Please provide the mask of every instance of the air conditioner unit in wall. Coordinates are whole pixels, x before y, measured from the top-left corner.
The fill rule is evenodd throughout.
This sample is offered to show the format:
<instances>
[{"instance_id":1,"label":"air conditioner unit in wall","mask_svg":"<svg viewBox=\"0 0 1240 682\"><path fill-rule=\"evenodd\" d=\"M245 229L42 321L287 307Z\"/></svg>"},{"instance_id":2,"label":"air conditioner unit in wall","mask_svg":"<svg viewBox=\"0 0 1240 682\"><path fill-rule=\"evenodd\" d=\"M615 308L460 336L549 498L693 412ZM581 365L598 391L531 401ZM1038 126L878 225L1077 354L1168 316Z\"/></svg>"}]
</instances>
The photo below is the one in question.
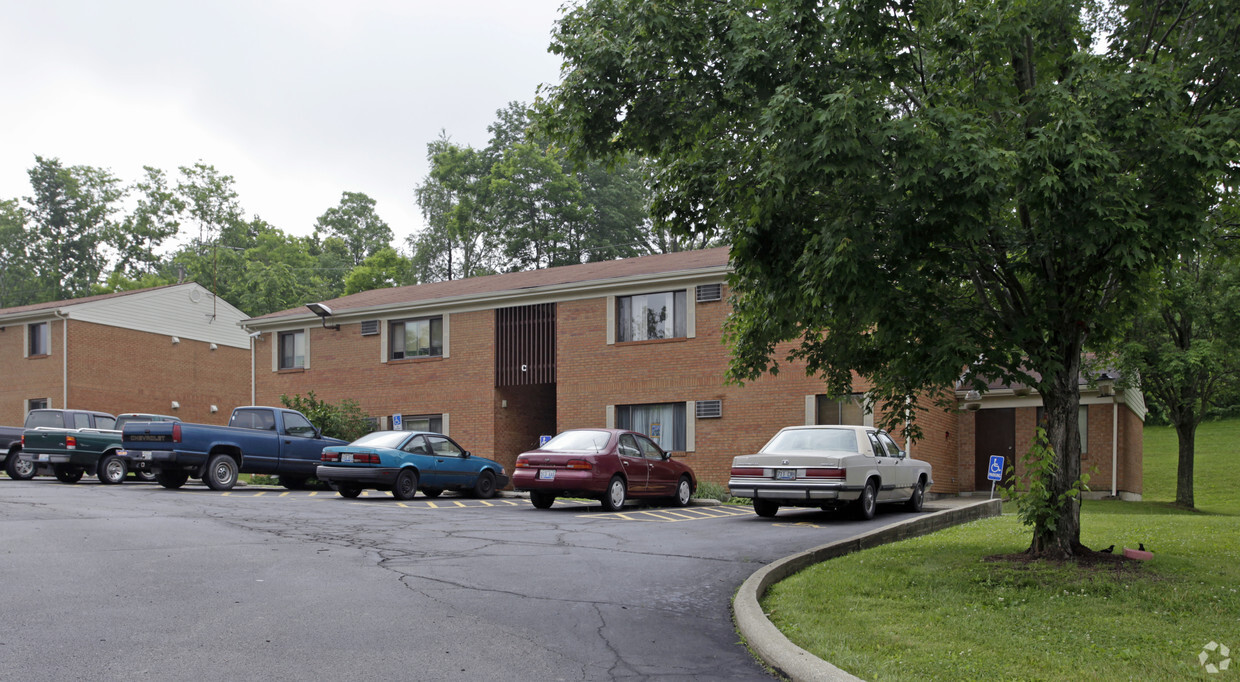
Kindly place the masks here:
<instances>
[{"instance_id":1,"label":"air conditioner unit in wall","mask_svg":"<svg viewBox=\"0 0 1240 682\"><path fill-rule=\"evenodd\" d=\"M696 298L697 302L704 302L717 301L721 300L722 284L716 283L717 284L698 285L696 288Z\"/></svg>"},{"instance_id":2,"label":"air conditioner unit in wall","mask_svg":"<svg viewBox=\"0 0 1240 682\"><path fill-rule=\"evenodd\" d=\"M697 419L716 418L722 417L721 400L709 400L705 401L696 401L696 407L695 411Z\"/></svg>"}]
</instances>

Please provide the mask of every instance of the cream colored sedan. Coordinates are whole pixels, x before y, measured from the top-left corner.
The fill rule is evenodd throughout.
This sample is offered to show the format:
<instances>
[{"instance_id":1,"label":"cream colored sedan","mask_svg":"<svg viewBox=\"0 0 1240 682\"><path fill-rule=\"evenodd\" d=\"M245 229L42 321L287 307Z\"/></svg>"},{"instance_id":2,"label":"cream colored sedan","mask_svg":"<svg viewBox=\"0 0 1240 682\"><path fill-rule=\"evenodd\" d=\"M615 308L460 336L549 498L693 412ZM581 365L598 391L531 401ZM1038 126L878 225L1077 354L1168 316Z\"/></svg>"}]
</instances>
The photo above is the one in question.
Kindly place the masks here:
<instances>
[{"instance_id":1,"label":"cream colored sedan","mask_svg":"<svg viewBox=\"0 0 1240 682\"><path fill-rule=\"evenodd\" d=\"M732 496L753 499L755 512L762 517L773 517L781 506L818 507L827 510L851 506L859 518L871 519L878 503L902 503L910 511L921 511L926 490L933 484L931 464L908 456L885 431L865 426L795 426L782 429L756 454L734 457L728 486Z\"/></svg>"}]
</instances>

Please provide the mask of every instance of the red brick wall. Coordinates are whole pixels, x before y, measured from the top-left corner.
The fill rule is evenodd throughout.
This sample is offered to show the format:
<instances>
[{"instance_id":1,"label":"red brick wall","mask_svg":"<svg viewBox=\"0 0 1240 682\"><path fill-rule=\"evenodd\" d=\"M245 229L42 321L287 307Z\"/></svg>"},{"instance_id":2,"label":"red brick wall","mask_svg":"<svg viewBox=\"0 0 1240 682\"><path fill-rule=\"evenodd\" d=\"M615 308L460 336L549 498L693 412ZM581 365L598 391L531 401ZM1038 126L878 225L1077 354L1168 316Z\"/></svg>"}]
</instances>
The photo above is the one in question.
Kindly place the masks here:
<instances>
[{"instance_id":1,"label":"red brick wall","mask_svg":"<svg viewBox=\"0 0 1240 682\"><path fill-rule=\"evenodd\" d=\"M68 343L68 408L98 410L116 414L124 412L145 412L175 415L187 421L224 424L232 407L249 397L248 350L222 346L210 351L209 343L184 339L174 345L169 336L70 320ZM62 322L51 322L50 357L22 358L22 330L15 325L0 333L0 361L7 367L0 394L0 423L16 425L23 423L25 399L47 397L51 407L62 408ZM181 409L172 410L171 403L178 400ZM209 411L213 403L220 409L215 415Z\"/></svg>"},{"instance_id":2,"label":"red brick wall","mask_svg":"<svg viewBox=\"0 0 1240 682\"><path fill-rule=\"evenodd\" d=\"M495 457L495 424L498 404L494 388L494 311L455 313L449 317L448 357L380 362L380 335L361 336L359 323L342 325L339 331L314 326L309 330L308 370L272 372L271 353L276 334L267 331L255 345L256 403L264 405L280 405L280 395L307 394L312 389L320 399L335 403L347 398L356 401L364 412L375 417L389 417L393 414L448 414L448 435L478 456Z\"/></svg>"}]
</instances>

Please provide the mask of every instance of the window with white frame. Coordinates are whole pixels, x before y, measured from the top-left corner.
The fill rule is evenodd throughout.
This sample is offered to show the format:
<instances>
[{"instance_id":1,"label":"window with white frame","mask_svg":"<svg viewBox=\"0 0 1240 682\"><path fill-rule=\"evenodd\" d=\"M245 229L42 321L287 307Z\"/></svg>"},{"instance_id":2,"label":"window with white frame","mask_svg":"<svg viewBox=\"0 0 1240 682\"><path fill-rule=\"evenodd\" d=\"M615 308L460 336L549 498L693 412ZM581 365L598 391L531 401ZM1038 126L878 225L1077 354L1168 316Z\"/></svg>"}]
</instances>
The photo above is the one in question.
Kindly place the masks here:
<instances>
[{"instance_id":1,"label":"window with white frame","mask_svg":"<svg viewBox=\"0 0 1240 682\"><path fill-rule=\"evenodd\" d=\"M424 414L420 415L401 415L402 430L409 431L417 431L437 433L443 433L443 414Z\"/></svg>"},{"instance_id":2,"label":"window with white frame","mask_svg":"<svg viewBox=\"0 0 1240 682\"><path fill-rule=\"evenodd\" d=\"M427 357L441 357L443 353L443 317L435 317L395 321L390 324L390 359L396 359Z\"/></svg>"},{"instance_id":3,"label":"window with white frame","mask_svg":"<svg viewBox=\"0 0 1240 682\"><path fill-rule=\"evenodd\" d=\"M683 338L687 336L686 318L686 296L684 290L617 297L617 315L616 341L620 342L675 338Z\"/></svg>"},{"instance_id":4,"label":"window with white frame","mask_svg":"<svg viewBox=\"0 0 1240 682\"><path fill-rule=\"evenodd\" d=\"M279 352L279 359L278 368L282 370L302 368L306 368L306 339L304 330L296 330L298 331L280 332L278 336Z\"/></svg>"},{"instance_id":5,"label":"window with white frame","mask_svg":"<svg viewBox=\"0 0 1240 682\"><path fill-rule=\"evenodd\" d=\"M816 425L853 425L860 426L865 425L864 394L860 393L853 393L841 399L826 395L816 395Z\"/></svg>"},{"instance_id":6,"label":"window with white frame","mask_svg":"<svg viewBox=\"0 0 1240 682\"><path fill-rule=\"evenodd\" d=\"M651 404L619 405L615 407L616 428L631 430L647 435L665 451L686 451L686 406L684 402Z\"/></svg>"},{"instance_id":7,"label":"window with white frame","mask_svg":"<svg viewBox=\"0 0 1240 682\"><path fill-rule=\"evenodd\" d=\"M31 399L27 400L27 413L34 410L45 409L49 408L49 400L46 398L40 398L38 399Z\"/></svg>"},{"instance_id":8,"label":"window with white frame","mask_svg":"<svg viewBox=\"0 0 1240 682\"><path fill-rule=\"evenodd\" d=\"M50 354L49 322L30 323L27 327L28 342L27 351L27 356L38 356Z\"/></svg>"}]
</instances>

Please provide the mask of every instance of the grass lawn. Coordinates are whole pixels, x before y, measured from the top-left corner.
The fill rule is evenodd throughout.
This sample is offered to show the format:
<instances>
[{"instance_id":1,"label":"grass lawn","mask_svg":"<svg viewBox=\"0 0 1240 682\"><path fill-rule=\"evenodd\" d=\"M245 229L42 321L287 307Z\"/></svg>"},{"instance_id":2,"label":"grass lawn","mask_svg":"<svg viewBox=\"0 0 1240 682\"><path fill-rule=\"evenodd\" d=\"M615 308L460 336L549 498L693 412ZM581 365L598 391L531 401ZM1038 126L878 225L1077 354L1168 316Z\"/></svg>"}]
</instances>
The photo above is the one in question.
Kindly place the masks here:
<instances>
[{"instance_id":1,"label":"grass lawn","mask_svg":"<svg viewBox=\"0 0 1240 682\"><path fill-rule=\"evenodd\" d=\"M1172 428L1152 427L1145 429L1144 502L1086 501L1082 513L1082 541L1089 547L1135 547L1142 541L1154 554L1152 561L1091 568L1041 562L1025 564L986 560L987 556L1019 552L1027 548L1031 536L1012 511L1004 515L822 563L773 586L761 603L773 622L796 644L866 680L965 679L1139 679L1143 680L1240 679L1240 426L1240 419L1202 424L1197 437L1195 489L1198 512L1174 509L1177 440ZM1229 646L1236 660L1230 669L1211 676L1199 663L1198 655L1210 640Z\"/></svg>"}]
</instances>

